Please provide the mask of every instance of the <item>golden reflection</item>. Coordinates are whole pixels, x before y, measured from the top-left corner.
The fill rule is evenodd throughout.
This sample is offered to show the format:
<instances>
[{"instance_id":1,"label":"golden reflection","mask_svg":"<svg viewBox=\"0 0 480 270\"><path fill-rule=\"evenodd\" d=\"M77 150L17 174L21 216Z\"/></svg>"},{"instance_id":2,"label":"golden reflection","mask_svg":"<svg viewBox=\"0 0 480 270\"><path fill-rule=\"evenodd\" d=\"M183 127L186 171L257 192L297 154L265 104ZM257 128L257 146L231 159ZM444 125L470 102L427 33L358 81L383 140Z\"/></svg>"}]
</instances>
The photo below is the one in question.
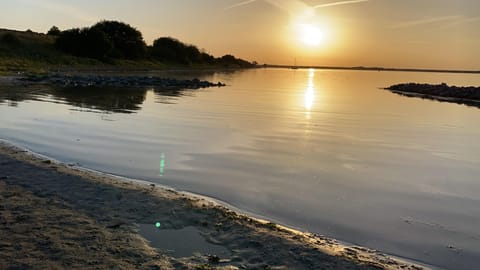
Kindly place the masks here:
<instances>
[{"instance_id":1,"label":"golden reflection","mask_svg":"<svg viewBox=\"0 0 480 270\"><path fill-rule=\"evenodd\" d=\"M310 69L309 72L308 82L308 86L306 91L304 95L305 107L307 114L308 117L312 108L315 98L315 94L314 81L315 71L314 69Z\"/></svg>"}]
</instances>

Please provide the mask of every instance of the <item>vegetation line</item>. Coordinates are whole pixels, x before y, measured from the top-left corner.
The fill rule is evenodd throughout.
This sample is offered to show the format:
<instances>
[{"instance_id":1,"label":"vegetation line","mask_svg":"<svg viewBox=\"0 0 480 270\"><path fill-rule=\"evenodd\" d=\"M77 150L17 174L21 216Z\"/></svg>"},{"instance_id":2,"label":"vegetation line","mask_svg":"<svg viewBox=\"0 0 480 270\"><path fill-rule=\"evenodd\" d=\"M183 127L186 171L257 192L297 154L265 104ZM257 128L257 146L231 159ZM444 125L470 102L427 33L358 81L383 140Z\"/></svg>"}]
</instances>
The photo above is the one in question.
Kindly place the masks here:
<instances>
[{"instance_id":1,"label":"vegetation line","mask_svg":"<svg viewBox=\"0 0 480 270\"><path fill-rule=\"evenodd\" d=\"M22 71L35 72L45 72L58 69L87 68L92 67L105 69L119 67L126 69L164 69L174 67L205 68L245 68L254 67L257 63L252 63L229 54L219 57L212 56L204 50L199 49L194 45L184 43L172 37L161 37L155 40L150 46L145 43L141 32L128 24L116 21L101 21L90 27L69 29L62 31L54 25L46 34L29 31L19 31L0 29L0 73L10 73Z\"/></svg>"}]
</instances>

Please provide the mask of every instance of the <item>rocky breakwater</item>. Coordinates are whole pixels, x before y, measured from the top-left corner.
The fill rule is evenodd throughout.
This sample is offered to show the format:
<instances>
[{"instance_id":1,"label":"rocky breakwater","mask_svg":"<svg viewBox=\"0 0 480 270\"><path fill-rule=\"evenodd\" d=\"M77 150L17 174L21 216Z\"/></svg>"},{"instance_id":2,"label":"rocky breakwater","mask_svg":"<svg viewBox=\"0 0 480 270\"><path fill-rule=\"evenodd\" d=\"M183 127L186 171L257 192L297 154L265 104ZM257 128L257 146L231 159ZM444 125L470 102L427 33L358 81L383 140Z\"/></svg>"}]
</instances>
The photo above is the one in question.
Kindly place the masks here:
<instances>
[{"instance_id":1,"label":"rocky breakwater","mask_svg":"<svg viewBox=\"0 0 480 270\"><path fill-rule=\"evenodd\" d=\"M469 87L450 86L444 83L440 84L430 84L408 83L403 83L390 86L385 89L401 95L412 97L418 97L442 101L464 104L472 106L480 107L480 87L468 86Z\"/></svg>"},{"instance_id":2,"label":"rocky breakwater","mask_svg":"<svg viewBox=\"0 0 480 270\"><path fill-rule=\"evenodd\" d=\"M36 84L46 84L65 87L156 87L164 89L194 89L210 87L222 87L226 84L219 82L215 83L207 81L203 81L195 78L190 80L186 79L179 79L165 78L154 76L107 76L85 75L72 75L50 74L48 75L32 75L19 78L19 80L25 83Z\"/></svg>"}]
</instances>

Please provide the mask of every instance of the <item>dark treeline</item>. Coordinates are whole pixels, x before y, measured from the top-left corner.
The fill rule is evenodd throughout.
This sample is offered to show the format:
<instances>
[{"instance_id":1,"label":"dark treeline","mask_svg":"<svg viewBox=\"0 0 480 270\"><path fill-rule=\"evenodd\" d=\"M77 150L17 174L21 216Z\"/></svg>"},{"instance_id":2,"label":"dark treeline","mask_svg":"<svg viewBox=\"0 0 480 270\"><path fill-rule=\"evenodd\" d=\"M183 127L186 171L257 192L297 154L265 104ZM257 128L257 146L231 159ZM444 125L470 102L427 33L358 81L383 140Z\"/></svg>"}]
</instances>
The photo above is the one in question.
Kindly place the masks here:
<instances>
[{"instance_id":1,"label":"dark treeline","mask_svg":"<svg viewBox=\"0 0 480 270\"><path fill-rule=\"evenodd\" d=\"M161 37L155 40L152 46L147 46L144 40L141 32L126 23L114 21L102 21L90 27L82 28L77 28L61 31L54 26L49 30L47 34L52 36L56 36L55 47L62 51L75 56L92 58L101 60L107 62L116 59L120 59L139 60L143 59L154 60L167 63L184 64L208 64L212 65L216 64L224 66L251 67L253 64L249 62L235 57L231 55L227 55L217 58L199 49L195 45L186 44L174 38L168 37Z\"/></svg>"}]
</instances>

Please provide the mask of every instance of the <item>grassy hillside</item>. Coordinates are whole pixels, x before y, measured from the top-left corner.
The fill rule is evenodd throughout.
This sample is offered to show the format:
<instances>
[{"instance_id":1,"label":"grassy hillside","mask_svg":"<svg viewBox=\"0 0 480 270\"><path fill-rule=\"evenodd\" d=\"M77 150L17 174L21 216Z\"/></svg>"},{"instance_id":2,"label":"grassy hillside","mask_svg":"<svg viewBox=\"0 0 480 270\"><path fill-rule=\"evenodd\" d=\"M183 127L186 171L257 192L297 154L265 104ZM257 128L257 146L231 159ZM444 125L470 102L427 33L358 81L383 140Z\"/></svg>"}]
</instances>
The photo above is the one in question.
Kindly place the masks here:
<instances>
[{"instance_id":1,"label":"grassy hillside","mask_svg":"<svg viewBox=\"0 0 480 270\"><path fill-rule=\"evenodd\" d=\"M84 57L79 57L63 52L55 47L55 41L57 37L41 33L37 33L30 31L19 31L4 29L0 29L0 75L13 74L20 72L25 72L42 73L50 71L87 70L99 69L102 70L114 70L118 69L125 70L159 69L182 68L224 68L228 66L220 64L196 64L166 63L155 59L147 58L134 60L120 59L112 59L101 61L96 59Z\"/></svg>"},{"instance_id":2,"label":"grassy hillside","mask_svg":"<svg viewBox=\"0 0 480 270\"><path fill-rule=\"evenodd\" d=\"M83 67L99 65L105 66L105 64L93 59L74 57L61 52L54 48L55 37L44 34L27 31L22 32L12 30L0 29L0 73L12 73L20 71L43 72L57 68L65 68L74 66Z\"/></svg>"}]
</instances>

